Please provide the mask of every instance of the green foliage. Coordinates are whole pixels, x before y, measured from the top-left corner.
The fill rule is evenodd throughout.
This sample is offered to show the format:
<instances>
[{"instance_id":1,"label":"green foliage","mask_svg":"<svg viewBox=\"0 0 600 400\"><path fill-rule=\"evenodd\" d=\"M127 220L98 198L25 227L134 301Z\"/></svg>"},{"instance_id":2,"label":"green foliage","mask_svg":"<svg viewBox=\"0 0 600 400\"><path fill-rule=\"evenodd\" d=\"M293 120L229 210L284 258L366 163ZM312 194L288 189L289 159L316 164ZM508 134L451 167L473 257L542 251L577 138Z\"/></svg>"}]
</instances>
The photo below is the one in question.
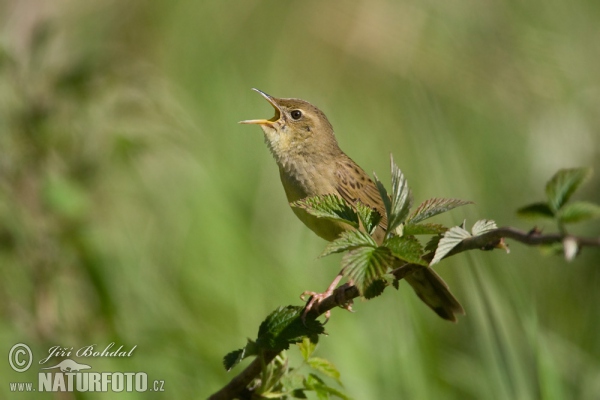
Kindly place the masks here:
<instances>
[{"instance_id":1,"label":"green foliage","mask_svg":"<svg viewBox=\"0 0 600 400\"><path fill-rule=\"evenodd\" d=\"M378 211L364 204L359 201L356 204L356 209L363 228L370 236L374 231L377 227L382 218Z\"/></svg>"},{"instance_id":2,"label":"green foliage","mask_svg":"<svg viewBox=\"0 0 600 400\"><path fill-rule=\"evenodd\" d=\"M340 197L329 193L328 195L318 196L302 199L291 204L291 206L303 209L314 216L348 224L355 228L359 228L359 218L356 210Z\"/></svg>"},{"instance_id":3,"label":"green foliage","mask_svg":"<svg viewBox=\"0 0 600 400\"><path fill-rule=\"evenodd\" d=\"M583 183L591 176L592 172L591 168L560 169L546 184L546 190L547 202L536 202L521 208L517 212L519 216L530 218L547 218L554 219L561 230L564 232L563 224L570 224L589 220L600 217L600 205L589 202L580 201L568 203L572 196Z\"/></svg>"},{"instance_id":4,"label":"green foliage","mask_svg":"<svg viewBox=\"0 0 600 400\"><path fill-rule=\"evenodd\" d=\"M377 247L364 246L352 249L347 252L342 259L343 271L344 275L353 280L361 294L375 281L379 279L393 264L394 258L389 248L383 246Z\"/></svg>"},{"instance_id":5,"label":"green foliage","mask_svg":"<svg viewBox=\"0 0 600 400\"><path fill-rule=\"evenodd\" d=\"M575 168L573 169L562 169L555 174L546 185L546 193L550 208L556 213L566 204L572 195L585 180L588 179L592 172L591 168Z\"/></svg>"},{"instance_id":6,"label":"green foliage","mask_svg":"<svg viewBox=\"0 0 600 400\"><path fill-rule=\"evenodd\" d=\"M329 399L333 397L343 399L349 399L347 395L327 382L327 380L332 380L336 385L341 386L340 373L333 363L325 359L313 356L317 344L305 337L298 345L302 358L302 363L294 368L289 366L289 360L286 352L282 352L272 363L264 368L260 378L256 379L250 386L254 388L255 394L261 398L274 399L281 399L296 398L303 399L307 398L307 393L312 392L320 399Z\"/></svg>"},{"instance_id":7,"label":"green foliage","mask_svg":"<svg viewBox=\"0 0 600 400\"><path fill-rule=\"evenodd\" d=\"M422 244L413 236L393 236L385 241L384 246L390 249L393 255L397 258L406 262L419 265L427 266L427 262L421 258L424 252Z\"/></svg>"},{"instance_id":8,"label":"green foliage","mask_svg":"<svg viewBox=\"0 0 600 400\"><path fill-rule=\"evenodd\" d=\"M457 207L469 204L473 204L474 202L457 199L436 198L432 198L421 203L408 217L406 223L409 224L415 224L439 214L449 211Z\"/></svg>"},{"instance_id":9,"label":"green foliage","mask_svg":"<svg viewBox=\"0 0 600 400\"><path fill-rule=\"evenodd\" d=\"M381 279L384 274L395 267L398 261L425 266L429 264L422 258L426 251L434 251L432 244L437 244L437 237L449 229L441 224L421 222L434 216L472 202L455 199L433 198L422 203L416 210L411 213L412 195L406 179L391 157L392 193L390 197L385 187L375 176L375 182L385 207L388 226L384 242L379 247L371 236L382 218L378 212L361 203L357 203L356 209L339 197L332 195L312 197L295 202L293 206L300 207L315 216L345 223L357 229L343 232L340 237L327 245L321 256L337 253L346 252L342 260L342 274L352 280L365 298L371 298L379 295L388 283ZM415 235L436 235L429 243L429 247L424 248ZM447 238L444 246L449 246ZM480 229L477 223L474 229Z\"/></svg>"},{"instance_id":10,"label":"green foliage","mask_svg":"<svg viewBox=\"0 0 600 400\"><path fill-rule=\"evenodd\" d=\"M384 186L375 175L375 180L381 197L384 202L385 206L388 224L387 231L387 237L391 236L395 229L404 222L410 211L412 204L412 194L406 179L394 161L392 156L390 161L392 177L392 195L390 199Z\"/></svg>"},{"instance_id":11,"label":"green foliage","mask_svg":"<svg viewBox=\"0 0 600 400\"><path fill-rule=\"evenodd\" d=\"M574 223L593 219L600 218L600 206L594 203L583 201L578 201L576 202L572 202L565 205L559 210L557 216L560 221L564 223Z\"/></svg>"},{"instance_id":12,"label":"green foliage","mask_svg":"<svg viewBox=\"0 0 600 400\"><path fill-rule=\"evenodd\" d=\"M465 239L468 238L481 235L492 230L497 229L495 222L491 220L479 220L474 224L470 233L464 229L464 222L462 226L456 226L451 228L446 232L443 235L438 242L433 259L429 265L431 266L441 261L445 257L459 244Z\"/></svg>"},{"instance_id":13,"label":"green foliage","mask_svg":"<svg viewBox=\"0 0 600 400\"><path fill-rule=\"evenodd\" d=\"M318 335L324 333L323 325L318 320L312 319L301 320L302 314L304 307L290 305L285 307L280 307L267 316L267 317L260 325L257 338L255 341L248 340L247 345L242 349L236 350L229 353L225 356L223 362L225 369L230 370L237 364L245 358L259 354L264 350L277 351L277 352L288 349L290 344L299 343L305 338L309 338L315 344L318 340Z\"/></svg>"},{"instance_id":14,"label":"green foliage","mask_svg":"<svg viewBox=\"0 0 600 400\"><path fill-rule=\"evenodd\" d=\"M375 240L369 235L361 231L346 231L341 234L339 238L329 243L328 244L320 257L324 257L333 253L339 253L354 249L358 247L377 247Z\"/></svg>"}]
</instances>

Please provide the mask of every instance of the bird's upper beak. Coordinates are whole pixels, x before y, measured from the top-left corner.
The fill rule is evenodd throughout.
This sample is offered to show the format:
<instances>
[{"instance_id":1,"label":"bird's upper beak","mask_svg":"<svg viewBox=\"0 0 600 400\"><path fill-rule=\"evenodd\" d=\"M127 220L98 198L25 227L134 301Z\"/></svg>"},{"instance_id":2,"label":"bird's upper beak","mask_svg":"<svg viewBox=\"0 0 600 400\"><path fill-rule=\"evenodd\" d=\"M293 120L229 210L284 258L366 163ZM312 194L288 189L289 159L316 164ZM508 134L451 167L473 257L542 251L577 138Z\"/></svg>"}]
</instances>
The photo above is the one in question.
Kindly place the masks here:
<instances>
[{"instance_id":1,"label":"bird's upper beak","mask_svg":"<svg viewBox=\"0 0 600 400\"><path fill-rule=\"evenodd\" d=\"M265 93L258 89L254 88L252 89L260 94L272 105L275 110L275 115L270 119L262 119L246 120L238 122L241 124L252 124L267 125L271 125L275 122L279 120L281 116L281 110L275 98Z\"/></svg>"}]
</instances>

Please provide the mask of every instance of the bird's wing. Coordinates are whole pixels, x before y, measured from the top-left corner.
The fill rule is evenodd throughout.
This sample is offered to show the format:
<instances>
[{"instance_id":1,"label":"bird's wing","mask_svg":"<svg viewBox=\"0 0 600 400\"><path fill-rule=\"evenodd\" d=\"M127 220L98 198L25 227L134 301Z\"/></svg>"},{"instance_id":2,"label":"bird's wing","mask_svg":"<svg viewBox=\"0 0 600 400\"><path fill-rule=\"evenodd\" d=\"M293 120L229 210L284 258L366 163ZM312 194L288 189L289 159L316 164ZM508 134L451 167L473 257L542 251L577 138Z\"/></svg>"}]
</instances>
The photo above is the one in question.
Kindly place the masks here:
<instances>
[{"instance_id":1,"label":"bird's wing","mask_svg":"<svg viewBox=\"0 0 600 400\"><path fill-rule=\"evenodd\" d=\"M348 158L337 162L336 169L336 189L338 193L344 200L353 205L358 201L376 210L382 217L379 225L384 231L387 226L387 220L385 211L385 207L382 201L378 190L375 184L369 177L362 168L360 168L352 159Z\"/></svg>"}]
</instances>

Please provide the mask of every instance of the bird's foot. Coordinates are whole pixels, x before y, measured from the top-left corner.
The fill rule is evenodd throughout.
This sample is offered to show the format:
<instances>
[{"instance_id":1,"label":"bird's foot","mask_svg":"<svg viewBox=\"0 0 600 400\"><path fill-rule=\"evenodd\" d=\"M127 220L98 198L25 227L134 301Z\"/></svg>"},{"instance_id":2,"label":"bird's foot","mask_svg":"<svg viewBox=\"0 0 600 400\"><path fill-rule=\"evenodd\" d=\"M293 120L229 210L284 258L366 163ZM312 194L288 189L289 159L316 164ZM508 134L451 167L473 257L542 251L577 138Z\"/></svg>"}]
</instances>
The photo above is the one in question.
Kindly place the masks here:
<instances>
[{"instance_id":1,"label":"bird's foot","mask_svg":"<svg viewBox=\"0 0 600 400\"><path fill-rule=\"evenodd\" d=\"M319 303L333 294L336 287L343 275L338 275L330 285L325 292L321 293L306 291L301 294L300 299L307 302L306 296L310 296L301 317L303 322L305 322L307 314L314 309L318 312ZM345 290L337 290L336 295L335 302L342 308L346 309L348 311L353 312L352 307L353 303L352 299L345 299ZM325 324L329 320L331 313L328 309L325 314L326 319ZM343 286L348 286L348 284L344 284Z\"/></svg>"}]
</instances>

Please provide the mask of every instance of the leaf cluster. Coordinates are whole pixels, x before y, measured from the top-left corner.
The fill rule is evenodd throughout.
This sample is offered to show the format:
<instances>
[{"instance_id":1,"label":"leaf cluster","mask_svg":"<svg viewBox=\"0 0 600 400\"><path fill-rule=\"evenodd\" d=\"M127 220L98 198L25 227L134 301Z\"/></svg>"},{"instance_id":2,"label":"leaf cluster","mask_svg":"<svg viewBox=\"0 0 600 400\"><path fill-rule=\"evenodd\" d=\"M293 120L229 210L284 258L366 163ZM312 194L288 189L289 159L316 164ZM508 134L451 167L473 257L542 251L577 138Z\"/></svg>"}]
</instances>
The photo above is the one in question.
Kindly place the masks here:
<instances>
[{"instance_id":1,"label":"leaf cluster","mask_svg":"<svg viewBox=\"0 0 600 400\"><path fill-rule=\"evenodd\" d=\"M309 392L313 392L318 399L328 399L334 397L342 399L349 399L349 397L336 387L332 386L328 381L334 381L337 386L343 386L340 380L340 374L334 364L323 358L312 356L317 345L308 338L304 338L298 345L302 358L302 363L296 368L289 367L289 361L285 352L275 359L275 362L263 370L262 376L255 383L256 390L253 391L262 398L277 399L286 399L291 398L306 399Z\"/></svg>"},{"instance_id":2,"label":"leaf cluster","mask_svg":"<svg viewBox=\"0 0 600 400\"><path fill-rule=\"evenodd\" d=\"M249 340L244 348L233 351L227 354L224 358L223 362L226 370L230 370L241 361L247 357L261 354L264 351L274 351L279 352L288 349L291 344L302 342L303 338L308 338L315 343L318 341L318 335L324 333L323 324L317 320L313 319L302 320L302 316L303 306L291 306L279 307L268 316L261 324L258 331L257 339L253 341Z\"/></svg>"},{"instance_id":3,"label":"leaf cluster","mask_svg":"<svg viewBox=\"0 0 600 400\"><path fill-rule=\"evenodd\" d=\"M560 230L564 233L564 225L585 221L600 217L600 205L591 202L583 201L575 201L569 202L572 196L586 180L588 180L592 173L592 168L574 168L560 170L546 183L546 201L536 202L523 207L518 210L518 214L523 217L530 218L547 218L555 220Z\"/></svg>"},{"instance_id":4,"label":"leaf cluster","mask_svg":"<svg viewBox=\"0 0 600 400\"><path fill-rule=\"evenodd\" d=\"M416 237L420 235L441 235L449 229L440 224L422 222L425 220L471 202L457 199L434 198L425 201L412 211L413 197L405 176L391 158L392 194L388 193L381 181L375 175L375 182L385 209L388 224L383 242L378 244L372 236L383 217L374 209L358 201L353 205L349 204L342 198L332 194L307 198L291 205L302 208L316 217L329 219L349 225L349 229L341 234L339 238L329 243L321 256L325 256L334 253L345 253L342 259L342 274L354 282L362 295L368 298L378 295L384 287L382 279L398 262L427 266L428 262L423 257L427 250Z\"/></svg>"}]
</instances>

